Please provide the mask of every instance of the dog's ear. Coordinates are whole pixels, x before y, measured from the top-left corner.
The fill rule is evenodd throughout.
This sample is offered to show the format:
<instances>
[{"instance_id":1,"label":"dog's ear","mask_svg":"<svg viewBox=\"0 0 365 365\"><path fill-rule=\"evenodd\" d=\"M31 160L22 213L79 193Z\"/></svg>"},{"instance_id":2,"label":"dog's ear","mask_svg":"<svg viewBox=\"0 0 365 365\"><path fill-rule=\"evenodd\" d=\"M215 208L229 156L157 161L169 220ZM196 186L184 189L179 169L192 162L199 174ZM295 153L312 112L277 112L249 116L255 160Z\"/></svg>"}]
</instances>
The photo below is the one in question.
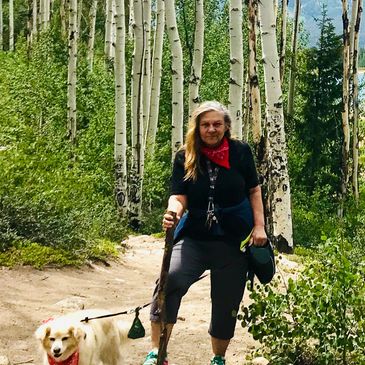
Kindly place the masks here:
<instances>
[{"instance_id":1,"label":"dog's ear","mask_svg":"<svg viewBox=\"0 0 365 365\"><path fill-rule=\"evenodd\" d=\"M35 333L35 337L40 340L43 340L50 335L51 331L51 327L46 323L45 323L38 328Z\"/></svg>"},{"instance_id":2,"label":"dog's ear","mask_svg":"<svg viewBox=\"0 0 365 365\"><path fill-rule=\"evenodd\" d=\"M78 341L79 341L86 338L86 334L82 327L78 326L74 327L70 327L69 332L69 334L74 336L77 340Z\"/></svg>"}]
</instances>

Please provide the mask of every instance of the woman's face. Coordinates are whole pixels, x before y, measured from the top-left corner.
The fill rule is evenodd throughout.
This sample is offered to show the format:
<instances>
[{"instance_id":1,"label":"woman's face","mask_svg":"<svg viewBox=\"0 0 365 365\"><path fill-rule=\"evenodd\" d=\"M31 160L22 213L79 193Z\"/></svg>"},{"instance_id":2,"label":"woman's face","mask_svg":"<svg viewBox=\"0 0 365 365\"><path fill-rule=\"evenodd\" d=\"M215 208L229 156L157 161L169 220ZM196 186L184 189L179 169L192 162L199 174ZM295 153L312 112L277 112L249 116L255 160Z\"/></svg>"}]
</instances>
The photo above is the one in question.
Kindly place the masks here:
<instances>
[{"instance_id":1,"label":"woman's face","mask_svg":"<svg viewBox=\"0 0 365 365\"><path fill-rule=\"evenodd\" d=\"M223 112L217 111L209 111L204 113L200 116L199 127L199 131L201 139L205 145L209 147L213 147L218 146L221 142L223 138L225 133L228 129L227 125L225 124Z\"/></svg>"}]
</instances>

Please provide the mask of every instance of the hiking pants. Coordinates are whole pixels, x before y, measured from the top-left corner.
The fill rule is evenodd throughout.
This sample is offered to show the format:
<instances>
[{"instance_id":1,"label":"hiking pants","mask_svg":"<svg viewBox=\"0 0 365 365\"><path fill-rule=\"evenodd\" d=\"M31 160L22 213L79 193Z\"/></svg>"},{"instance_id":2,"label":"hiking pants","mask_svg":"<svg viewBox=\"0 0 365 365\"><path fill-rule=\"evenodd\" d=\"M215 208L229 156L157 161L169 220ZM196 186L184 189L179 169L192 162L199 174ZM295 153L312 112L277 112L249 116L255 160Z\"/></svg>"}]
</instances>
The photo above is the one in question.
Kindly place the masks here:
<instances>
[{"instance_id":1,"label":"hiking pants","mask_svg":"<svg viewBox=\"0 0 365 365\"><path fill-rule=\"evenodd\" d=\"M247 256L240 251L238 247L222 241L201 241L184 237L173 246L170 267L166 287L166 323L176 323L178 312L182 298L187 292L190 286L208 269L210 270L211 290L211 318L209 334L215 338L227 340L233 337L236 323L236 316L244 291L248 268ZM151 307L150 320L156 322L160 320L157 308L157 286L156 286Z\"/></svg>"}]
</instances>

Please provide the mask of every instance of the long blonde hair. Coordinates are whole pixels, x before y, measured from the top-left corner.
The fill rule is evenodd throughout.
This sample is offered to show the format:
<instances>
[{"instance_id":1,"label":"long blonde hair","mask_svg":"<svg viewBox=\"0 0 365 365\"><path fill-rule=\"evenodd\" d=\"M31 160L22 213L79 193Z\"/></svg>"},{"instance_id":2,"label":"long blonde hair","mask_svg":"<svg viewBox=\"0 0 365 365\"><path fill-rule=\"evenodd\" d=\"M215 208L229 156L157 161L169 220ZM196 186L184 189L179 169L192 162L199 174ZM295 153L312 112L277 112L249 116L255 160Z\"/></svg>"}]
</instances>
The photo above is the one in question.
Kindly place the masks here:
<instances>
[{"instance_id":1,"label":"long blonde hair","mask_svg":"<svg viewBox=\"0 0 365 365\"><path fill-rule=\"evenodd\" d=\"M225 125L228 127L225 133L226 137L230 138L231 117L226 107L220 103L216 101L206 101L199 105L199 107L193 111L192 115L189 122L185 140L185 147L184 145L185 153L185 172L184 180L192 179L194 181L197 179L198 171L200 168L200 149L202 142L200 135L199 130L200 117L206 112L213 111L222 112L223 114Z\"/></svg>"}]
</instances>

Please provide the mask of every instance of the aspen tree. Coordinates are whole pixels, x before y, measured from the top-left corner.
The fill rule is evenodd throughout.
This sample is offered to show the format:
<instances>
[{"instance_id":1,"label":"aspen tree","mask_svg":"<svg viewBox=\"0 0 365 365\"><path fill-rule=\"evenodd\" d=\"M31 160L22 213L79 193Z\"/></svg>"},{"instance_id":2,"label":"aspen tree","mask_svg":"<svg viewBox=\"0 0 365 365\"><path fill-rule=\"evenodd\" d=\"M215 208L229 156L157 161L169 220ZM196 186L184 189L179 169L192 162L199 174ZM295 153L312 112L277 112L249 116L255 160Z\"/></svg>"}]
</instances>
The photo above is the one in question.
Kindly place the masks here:
<instances>
[{"instance_id":1,"label":"aspen tree","mask_svg":"<svg viewBox=\"0 0 365 365\"><path fill-rule=\"evenodd\" d=\"M248 142L251 125L250 127L251 109L251 101L250 103L251 95L249 74L249 70L247 70L245 76L244 100L243 107L243 140Z\"/></svg>"},{"instance_id":2,"label":"aspen tree","mask_svg":"<svg viewBox=\"0 0 365 365\"><path fill-rule=\"evenodd\" d=\"M297 44L299 25L299 19L301 7L301 0L296 0L295 5L295 9L294 26L292 39L291 52L291 62L289 74L289 80L288 101L288 105L287 112L289 116L293 116L294 108L294 97L296 73L296 58Z\"/></svg>"},{"instance_id":3,"label":"aspen tree","mask_svg":"<svg viewBox=\"0 0 365 365\"><path fill-rule=\"evenodd\" d=\"M68 132L70 140L74 144L76 140L77 123L76 122L77 109L76 98L77 70L77 46L78 38L77 15L77 0L69 0L69 37L68 35L69 43L68 45L69 49L68 74L68 85L67 89L68 103L67 110L68 108Z\"/></svg>"},{"instance_id":4,"label":"aspen tree","mask_svg":"<svg viewBox=\"0 0 365 365\"><path fill-rule=\"evenodd\" d=\"M143 0L143 18L144 40L144 55L143 78L143 104L142 108L143 120L143 140L145 144L146 138L149 116L150 109L151 87L151 0Z\"/></svg>"},{"instance_id":5,"label":"aspen tree","mask_svg":"<svg viewBox=\"0 0 365 365\"><path fill-rule=\"evenodd\" d=\"M348 5L347 0L342 0L342 9L343 31L343 86L342 109L342 123L344 139L342 153L342 166L341 170L342 174L341 183L341 205L337 214L341 217L343 216L343 202L347 194L349 171L349 161L350 139L349 112L349 47L350 49L348 10Z\"/></svg>"},{"instance_id":6,"label":"aspen tree","mask_svg":"<svg viewBox=\"0 0 365 365\"><path fill-rule=\"evenodd\" d=\"M279 59L277 50L276 39L276 24L274 14L274 10L272 2L266 1L258 1L259 9L262 47L265 87L266 113L266 126L265 131L266 135L265 160L267 203L269 222L269 231L279 250L284 251L292 251L293 247L293 238L291 205L290 186L288 173L286 143L284 127L284 120L282 98L282 93L280 81Z\"/></svg>"},{"instance_id":7,"label":"aspen tree","mask_svg":"<svg viewBox=\"0 0 365 365\"><path fill-rule=\"evenodd\" d=\"M127 140L126 136L127 130L127 119L126 84L125 46L125 25L124 0L116 0L116 12L115 16L116 20L116 33L115 56L115 62L114 66L115 72L115 141L114 150L115 172L115 196L119 211L123 214L127 213L127 159L126 155L127 147Z\"/></svg>"},{"instance_id":8,"label":"aspen tree","mask_svg":"<svg viewBox=\"0 0 365 365\"><path fill-rule=\"evenodd\" d=\"M89 17L89 26L88 47L88 54L87 52L88 63L90 71L92 71L93 67L94 53L95 33L96 19L98 0L92 0L92 3L90 8Z\"/></svg>"},{"instance_id":9,"label":"aspen tree","mask_svg":"<svg viewBox=\"0 0 365 365\"><path fill-rule=\"evenodd\" d=\"M157 0L156 17L156 27L154 37L154 42L152 62L151 96L150 101L150 107L149 118L146 136L146 147L148 156L153 154L157 130L159 112L160 92L160 88L162 73L162 61L163 41L165 25L165 6L164 0Z\"/></svg>"},{"instance_id":10,"label":"aspen tree","mask_svg":"<svg viewBox=\"0 0 365 365\"><path fill-rule=\"evenodd\" d=\"M166 28L172 56L172 63L171 67L172 73L172 131L171 135L172 153L172 158L174 158L175 154L183 143L183 111L184 113L183 104L183 61L182 48L177 26L175 7L175 0L165 0L166 24Z\"/></svg>"},{"instance_id":11,"label":"aspen tree","mask_svg":"<svg viewBox=\"0 0 365 365\"><path fill-rule=\"evenodd\" d=\"M194 40L194 44L193 59L190 73L189 86L189 117L199 104L201 100L199 92L199 88L201 80L202 74L202 69L204 53L204 4L203 0L195 0L195 23Z\"/></svg>"},{"instance_id":12,"label":"aspen tree","mask_svg":"<svg viewBox=\"0 0 365 365\"><path fill-rule=\"evenodd\" d=\"M285 56L287 32L287 9L289 0L282 0L282 5L281 9L282 9L281 23L280 44L279 58L280 62L280 74L281 84L282 86L284 81L285 67Z\"/></svg>"},{"instance_id":13,"label":"aspen tree","mask_svg":"<svg viewBox=\"0 0 365 365\"><path fill-rule=\"evenodd\" d=\"M0 50L3 50L3 2L4 1L0 0Z\"/></svg>"},{"instance_id":14,"label":"aspen tree","mask_svg":"<svg viewBox=\"0 0 365 365\"><path fill-rule=\"evenodd\" d=\"M78 30L79 34L82 34L81 24L82 20L82 14L83 4L83 0L78 0L78 7L77 22Z\"/></svg>"},{"instance_id":15,"label":"aspen tree","mask_svg":"<svg viewBox=\"0 0 365 365\"><path fill-rule=\"evenodd\" d=\"M353 162L352 181L352 185L354 197L357 203L359 199L358 172L359 162L359 140L358 129L359 107L359 93L358 76L359 38L359 34L362 11L362 0L354 0L352 5L356 10L356 15L355 19L352 24L353 32L353 55L352 66L353 88L353 111L352 115L353 127L353 135L352 154Z\"/></svg>"},{"instance_id":16,"label":"aspen tree","mask_svg":"<svg viewBox=\"0 0 365 365\"><path fill-rule=\"evenodd\" d=\"M60 13L61 31L62 37L66 38L67 30L66 13L66 0L60 0Z\"/></svg>"},{"instance_id":17,"label":"aspen tree","mask_svg":"<svg viewBox=\"0 0 365 365\"><path fill-rule=\"evenodd\" d=\"M143 75L144 53L144 42L143 17L142 0L134 0L133 5L134 21L132 26L134 33L134 48L132 64L132 97L131 101L132 123L131 129L132 135L132 158L128 185L129 191L129 207L130 223L133 228L138 228L141 220L142 196L143 172L144 168L143 133L142 107L143 103L143 84L142 79Z\"/></svg>"},{"instance_id":18,"label":"aspen tree","mask_svg":"<svg viewBox=\"0 0 365 365\"><path fill-rule=\"evenodd\" d=\"M256 28L258 7L257 0L249 0L248 14L249 18L249 81L250 109L250 113L252 117L252 133L253 141L256 147L257 147L261 140L262 133L261 122L261 100L259 86L259 82L257 72L257 64L256 41Z\"/></svg>"},{"instance_id":19,"label":"aspen tree","mask_svg":"<svg viewBox=\"0 0 365 365\"><path fill-rule=\"evenodd\" d=\"M104 52L106 60L110 60L112 57L112 33L113 13L113 9L112 0L106 0L106 5L105 10L106 14L105 31L105 41Z\"/></svg>"},{"instance_id":20,"label":"aspen tree","mask_svg":"<svg viewBox=\"0 0 365 365\"><path fill-rule=\"evenodd\" d=\"M29 53L32 41L31 35L32 31L32 0L28 0L27 3L27 24L26 33L27 47Z\"/></svg>"},{"instance_id":21,"label":"aspen tree","mask_svg":"<svg viewBox=\"0 0 365 365\"><path fill-rule=\"evenodd\" d=\"M44 2L44 9L43 16L44 14L43 23L43 29L47 29L50 24L50 0L43 0Z\"/></svg>"},{"instance_id":22,"label":"aspen tree","mask_svg":"<svg viewBox=\"0 0 365 365\"><path fill-rule=\"evenodd\" d=\"M38 25L37 18L38 14L37 0L33 0L32 15L32 30L31 37L33 42L36 39L38 31Z\"/></svg>"},{"instance_id":23,"label":"aspen tree","mask_svg":"<svg viewBox=\"0 0 365 365\"><path fill-rule=\"evenodd\" d=\"M111 59L114 59L115 55L115 50L116 32L116 23L115 18L116 4L116 0L112 0L112 19L111 38L111 50L110 48L111 55Z\"/></svg>"},{"instance_id":24,"label":"aspen tree","mask_svg":"<svg viewBox=\"0 0 365 365\"><path fill-rule=\"evenodd\" d=\"M243 83L243 45L242 22L242 0L230 0L229 17L230 52L230 69L229 92L229 110L232 117L232 135L238 139L242 139L242 105Z\"/></svg>"},{"instance_id":25,"label":"aspen tree","mask_svg":"<svg viewBox=\"0 0 365 365\"><path fill-rule=\"evenodd\" d=\"M9 0L9 49L10 51L14 51L14 0Z\"/></svg>"}]
</instances>

